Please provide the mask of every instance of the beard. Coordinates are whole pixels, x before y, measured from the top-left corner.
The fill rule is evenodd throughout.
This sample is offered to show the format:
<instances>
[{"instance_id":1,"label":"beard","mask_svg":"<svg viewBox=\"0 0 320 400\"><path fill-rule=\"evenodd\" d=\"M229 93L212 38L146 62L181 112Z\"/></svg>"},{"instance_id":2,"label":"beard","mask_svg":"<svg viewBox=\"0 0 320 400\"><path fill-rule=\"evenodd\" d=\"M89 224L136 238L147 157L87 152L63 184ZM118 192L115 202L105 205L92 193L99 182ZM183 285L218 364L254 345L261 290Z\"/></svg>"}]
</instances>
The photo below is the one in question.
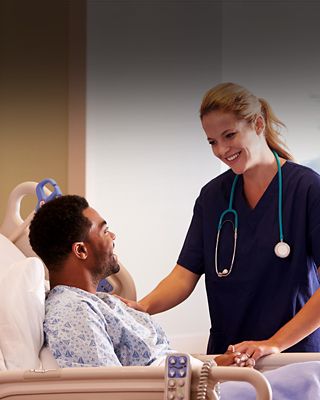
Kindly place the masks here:
<instances>
[{"instance_id":1,"label":"beard","mask_svg":"<svg viewBox=\"0 0 320 400\"><path fill-rule=\"evenodd\" d=\"M117 256L114 253L112 256L112 261L109 263L107 268L106 269L106 273L105 277L107 277L118 272L119 272L120 268L120 265L119 265Z\"/></svg>"},{"instance_id":2,"label":"beard","mask_svg":"<svg viewBox=\"0 0 320 400\"><path fill-rule=\"evenodd\" d=\"M106 255L101 256L101 254L95 254L95 266L92 272L92 275L94 279L94 281L99 282L100 280L105 278L118 272L119 272L120 268L117 257L113 252L112 254L107 257L104 256Z\"/></svg>"}]
</instances>

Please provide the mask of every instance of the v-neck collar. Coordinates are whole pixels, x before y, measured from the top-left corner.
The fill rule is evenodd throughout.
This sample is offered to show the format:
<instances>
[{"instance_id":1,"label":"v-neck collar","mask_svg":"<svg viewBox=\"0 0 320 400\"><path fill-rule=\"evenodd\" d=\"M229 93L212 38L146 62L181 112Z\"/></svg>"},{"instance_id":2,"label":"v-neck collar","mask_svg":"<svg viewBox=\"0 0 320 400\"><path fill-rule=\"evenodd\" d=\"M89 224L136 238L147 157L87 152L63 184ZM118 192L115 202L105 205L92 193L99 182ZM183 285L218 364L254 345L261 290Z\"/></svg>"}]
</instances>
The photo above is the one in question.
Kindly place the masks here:
<instances>
[{"instance_id":1,"label":"v-neck collar","mask_svg":"<svg viewBox=\"0 0 320 400\"><path fill-rule=\"evenodd\" d=\"M239 176L239 178L235 192L234 208L239 210L243 217L250 217L259 218L260 215L265 213L268 207L272 207L276 212L278 208L278 181L278 173L276 173L263 194L254 208L251 208L246 198L244 191L244 187L243 176ZM281 167L282 175L286 168L287 160Z\"/></svg>"}]
</instances>

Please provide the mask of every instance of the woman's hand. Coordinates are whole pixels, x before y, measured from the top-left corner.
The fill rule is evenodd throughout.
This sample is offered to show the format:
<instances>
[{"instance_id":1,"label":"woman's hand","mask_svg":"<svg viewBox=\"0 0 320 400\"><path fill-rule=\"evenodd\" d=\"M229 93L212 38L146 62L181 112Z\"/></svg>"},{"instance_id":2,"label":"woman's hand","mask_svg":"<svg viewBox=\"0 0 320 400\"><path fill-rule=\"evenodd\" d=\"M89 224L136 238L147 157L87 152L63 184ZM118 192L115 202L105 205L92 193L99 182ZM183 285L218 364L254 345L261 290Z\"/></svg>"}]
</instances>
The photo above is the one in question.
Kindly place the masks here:
<instances>
[{"instance_id":1,"label":"woman's hand","mask_svg":"<svg viewBox=\"0 0 320 400\"><path fill-rule=\"evenodd\" d=\"M245 341L234 345L235 351L236 351L247 354L249 357L256 361L260 358L267 355L278 353L280 352L280 349L276 342L269 339L270 340L254 341Z\"/></svg>"},{"instance_id":2,"label":"woman's hand","mask_svg":"<svg viewBox=\"0 0 320 400\"><path fill-rule=\"evenodd\" d=\"M139 302L132 300L127 299L115 294L113 296L118 298L123 302L129 307L134 309L138 311L145 312L147 311L144 308Z\"/></svg>"}]
</instances>

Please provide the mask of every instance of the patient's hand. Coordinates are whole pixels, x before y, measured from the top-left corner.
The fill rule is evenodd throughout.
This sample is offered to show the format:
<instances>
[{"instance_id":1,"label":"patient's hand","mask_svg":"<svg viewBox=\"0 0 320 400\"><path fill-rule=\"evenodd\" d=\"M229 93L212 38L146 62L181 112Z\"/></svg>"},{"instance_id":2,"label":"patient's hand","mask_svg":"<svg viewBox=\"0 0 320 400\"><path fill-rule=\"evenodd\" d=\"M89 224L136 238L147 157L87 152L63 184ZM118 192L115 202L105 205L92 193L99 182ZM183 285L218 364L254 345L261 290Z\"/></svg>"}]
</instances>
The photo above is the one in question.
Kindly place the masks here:
<instances>
[{"instance_id":1,"label":"patient's hand","mask_svg":"<svg viewBox=\"0 0 320 400\"><path fill-rule=\"evenodd\" d=\"M215 357L215 359L214 359L218 366L229 366L250 367L254 367L255 363L256 362L245 353L241 353L240 351L236 351L235 346L230 345L228 348L227 352L221 355Z\"/></svg>"},{"instance_id":2,"label":"patient's hand","mask_svg":"<svg viewBox=\"0 0 320 400\"><path fill-rule=\"evenodd\" d=\"M248 354L250 357L256 361L260 358L267 355L277 353L281 352L280 351L280 350L276 343L270 339L269 340L255 341L245 341L234 345L235 351L239 351L239 352Z\"/></svg>"},{"instance_id":3,"label":"patient's hand","mask_svg":"<svg viewBox=\"0 0 320 400\"><path fill-rule=\"evenodd\" d=\"M236 365L235 362L235 353L229 353L231 354L224 353L226 354L222 354L215 357L214 359L218 366L227 366Z\"/></svg>"},{"instance_id":4,"label":"patient's hand","mask_svg":"<svg viewBox=\"0 0 320 400\"><path fill-rule=\"evenodd\" d=\"M113 295L118 298L123 302L129 307L134 309L138 311L145 312L147 312L146 311L142 305L139 302L132 300L127 299L115 294Z\"/></svg>"}]
</instances>

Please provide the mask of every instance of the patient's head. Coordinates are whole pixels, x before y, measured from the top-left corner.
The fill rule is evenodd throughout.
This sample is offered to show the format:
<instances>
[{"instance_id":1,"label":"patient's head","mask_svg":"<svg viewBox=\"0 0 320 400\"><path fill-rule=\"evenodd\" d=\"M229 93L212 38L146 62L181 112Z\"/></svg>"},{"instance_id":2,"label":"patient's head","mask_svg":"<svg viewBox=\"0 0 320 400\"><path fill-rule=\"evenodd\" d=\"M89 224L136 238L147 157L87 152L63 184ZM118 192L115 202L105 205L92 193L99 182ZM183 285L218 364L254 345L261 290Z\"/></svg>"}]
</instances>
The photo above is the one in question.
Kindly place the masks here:
<instances>
[{"instance_id":1,"label":"patient's head","mask_svg":"<svg viewBox=\"0 0 320 400\"><path fill-rule=\"evenodd\" d=\"M119 271L119 267L117 259L113 252L115 235L109 231L106 221L90 206L84 198L74 195L68 195L59 197L43 205L36 213L30 225L29 237L32 248L45 263L50 273L50 281L54 274L54 280L60 284L79 285L85 287L82 283L88 279L94 284L98 284L100 279Z\"/></svg>"},{"instance_id":2,"label":"patient's head","mask_svg":"<svg viewBox=\"0 0 320 400\"><path fill-rule=\"evenodd\" d=\"M71 252L73 243L84 241L87 237L91 224L89 219L83 215L83 211L89 207L88 202L82 197L75 195L66 195L55 199L43 205L35 215L30 225L30 229L29 238L32 248L35 252L44 262L49 270L60 265Z\"/></svg>"}]
</instances>

